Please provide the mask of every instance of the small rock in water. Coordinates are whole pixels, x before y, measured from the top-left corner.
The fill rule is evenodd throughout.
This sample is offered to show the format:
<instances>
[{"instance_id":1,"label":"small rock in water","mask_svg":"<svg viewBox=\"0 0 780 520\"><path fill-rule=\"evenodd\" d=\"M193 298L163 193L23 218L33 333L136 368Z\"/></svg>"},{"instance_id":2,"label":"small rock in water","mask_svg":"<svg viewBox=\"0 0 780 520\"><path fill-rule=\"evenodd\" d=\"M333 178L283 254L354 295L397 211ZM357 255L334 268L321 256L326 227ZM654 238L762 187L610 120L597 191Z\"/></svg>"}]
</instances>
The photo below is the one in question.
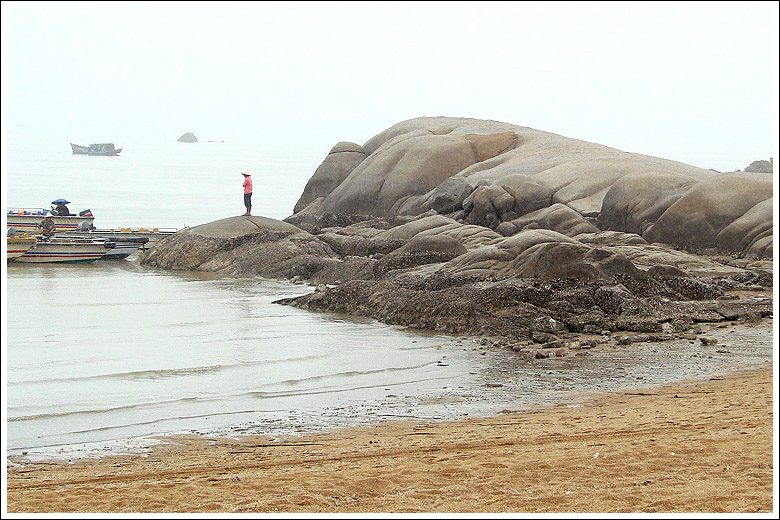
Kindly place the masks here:
<instances>
[{"instance_id":1,"label":"small rock in water","mask_svg":"<svg viewBox=\"0 0 780 520\"><path fill-rule=\"evenodd\" d=\"M703 345L714 345L718 343L717 339L709 337L703 336L699 338L699 339Z\"/></svg>"}]
</instances>

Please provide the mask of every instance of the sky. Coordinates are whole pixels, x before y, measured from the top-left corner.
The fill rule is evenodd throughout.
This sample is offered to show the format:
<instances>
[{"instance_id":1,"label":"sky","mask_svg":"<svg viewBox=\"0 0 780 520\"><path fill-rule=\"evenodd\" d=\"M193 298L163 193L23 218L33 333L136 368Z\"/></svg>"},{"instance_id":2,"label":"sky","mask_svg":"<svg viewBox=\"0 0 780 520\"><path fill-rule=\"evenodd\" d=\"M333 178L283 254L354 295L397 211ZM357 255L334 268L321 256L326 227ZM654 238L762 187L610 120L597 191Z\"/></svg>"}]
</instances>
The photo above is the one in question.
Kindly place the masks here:
<instances>
[{"instance_id":1,"label":"sky","mask_svg":"<svg viewBox=\"0 0 780 520\"><path fill-rule=\"evenodd\" d=\"M283 154L325 155L338 141L364 142L396 123L419 116L446 116L496 120L720 171L743 169L755 160L778 156L778 2L636 2L266 2L2 2L2 104L4 136L23 124L27 131L83 144L128 139L174 139L191 130L200 140L250 140Z\"/></svg>"}]
</instances>

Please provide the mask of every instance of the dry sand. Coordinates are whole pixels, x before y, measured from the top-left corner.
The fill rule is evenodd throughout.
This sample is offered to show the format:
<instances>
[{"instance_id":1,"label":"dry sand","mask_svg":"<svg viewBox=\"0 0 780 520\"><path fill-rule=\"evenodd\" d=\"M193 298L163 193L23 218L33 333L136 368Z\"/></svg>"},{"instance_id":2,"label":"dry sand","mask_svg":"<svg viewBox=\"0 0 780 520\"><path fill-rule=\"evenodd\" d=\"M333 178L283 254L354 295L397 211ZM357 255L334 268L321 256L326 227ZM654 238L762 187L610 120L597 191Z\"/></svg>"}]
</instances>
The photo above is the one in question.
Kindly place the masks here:
<instances>
[{"instance_id":1,"label":"dry sand","mask_svg":"<svg viewBox=\"0 0 780 520\"><path fill-rule=\"evenodd\" d=\"M173 443L157 446L149 456L112 457L69 464L39 463L7 469L7 512L211 512L454 513L616 512L769 513L773 512L773 381L771 365L709 380L681 383L654 389L585 396L567 404L456 422L429 424L394 422L275 442L264 438L218 439L182 436Z\"/></svg>"}]
</instances>

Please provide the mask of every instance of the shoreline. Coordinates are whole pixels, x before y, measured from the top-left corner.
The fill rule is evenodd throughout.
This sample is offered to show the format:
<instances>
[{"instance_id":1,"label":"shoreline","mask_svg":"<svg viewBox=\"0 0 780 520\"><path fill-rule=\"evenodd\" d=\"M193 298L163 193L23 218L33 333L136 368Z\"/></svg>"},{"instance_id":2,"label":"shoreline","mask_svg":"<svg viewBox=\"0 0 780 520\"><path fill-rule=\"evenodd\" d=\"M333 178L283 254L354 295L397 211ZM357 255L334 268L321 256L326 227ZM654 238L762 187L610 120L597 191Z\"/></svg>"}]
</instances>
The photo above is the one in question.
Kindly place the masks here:
<instances>
[{"instance_id":1,"label":"shoreline","mask_svg":"<svg viewBox=\"0 0 780 520\"><path fill-rule=\"evenodd\" d=\"M38 462L7 469L7 512L264 512L271 513L466 512L505 513L560 512L715 512L770 513L773 507L773 364L769 363L702 380L684 381L658 387L581 395L557 404L450 422L391 421L272 441L266 437L214 438L193 435L170 438L144 455L123 455L73 462Z\"/></svg>"},{"instance_id":2,"label":"shoreline","mask_svg":"<svg viewBox=\"0 0 780 520\"><path fill-rule=\"evenodd\" d=\"M42 446L6 446L6 457L9 465L25 466L37 462L63 462L146 453L154 446L181 435L194 435L219 438L254 435L275 439L306 436L339 429L379 423L389 420L408 420L443 422L491 416L503 410L520 410L570 401L573 396L626 391L641 387L658 387L683 381L702 379L760 365L772 360L772 319L764 319L754 323L723 323L715 325L702 324L701 337L713 340L715 345L706 345L695 340L621 344L615 340L582 350L573 350L562 357L545 355L540 359L509 349L499 341L476 337L450 337L449 341L435 347L440 354L432 371L417 381L385 382L375 385L375 395L363 394L363 400L347 399L328 406L293 406L287 414L269 416L266 412L256 412L266 419L244 422L236 420L218 426L211 420L134 436ZM436 385L424 387L429 380L442 382Z\"/></svg>"}]
</instances>

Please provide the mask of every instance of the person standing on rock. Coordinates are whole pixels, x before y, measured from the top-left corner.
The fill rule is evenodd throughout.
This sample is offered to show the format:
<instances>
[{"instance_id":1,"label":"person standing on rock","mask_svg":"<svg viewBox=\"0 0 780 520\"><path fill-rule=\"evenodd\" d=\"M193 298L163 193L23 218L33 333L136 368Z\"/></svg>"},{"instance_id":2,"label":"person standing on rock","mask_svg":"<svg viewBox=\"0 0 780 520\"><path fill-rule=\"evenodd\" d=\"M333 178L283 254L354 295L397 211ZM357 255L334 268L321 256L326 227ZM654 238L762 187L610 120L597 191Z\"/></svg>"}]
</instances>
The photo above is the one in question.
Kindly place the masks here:
<instances>
[{"instance_id":1,"label":"person standing on rock","mask_svg":"<svg viewBox=\"0 0 780 520\"><path fill-rule=\"evenodd\" d=\"M252 179L248 169L241 173L244 177L243 188L244 186L244 204L246 208L245 216L251 216L251 200L253 188L252 183Z\"/></svg>"}]
</instances>

